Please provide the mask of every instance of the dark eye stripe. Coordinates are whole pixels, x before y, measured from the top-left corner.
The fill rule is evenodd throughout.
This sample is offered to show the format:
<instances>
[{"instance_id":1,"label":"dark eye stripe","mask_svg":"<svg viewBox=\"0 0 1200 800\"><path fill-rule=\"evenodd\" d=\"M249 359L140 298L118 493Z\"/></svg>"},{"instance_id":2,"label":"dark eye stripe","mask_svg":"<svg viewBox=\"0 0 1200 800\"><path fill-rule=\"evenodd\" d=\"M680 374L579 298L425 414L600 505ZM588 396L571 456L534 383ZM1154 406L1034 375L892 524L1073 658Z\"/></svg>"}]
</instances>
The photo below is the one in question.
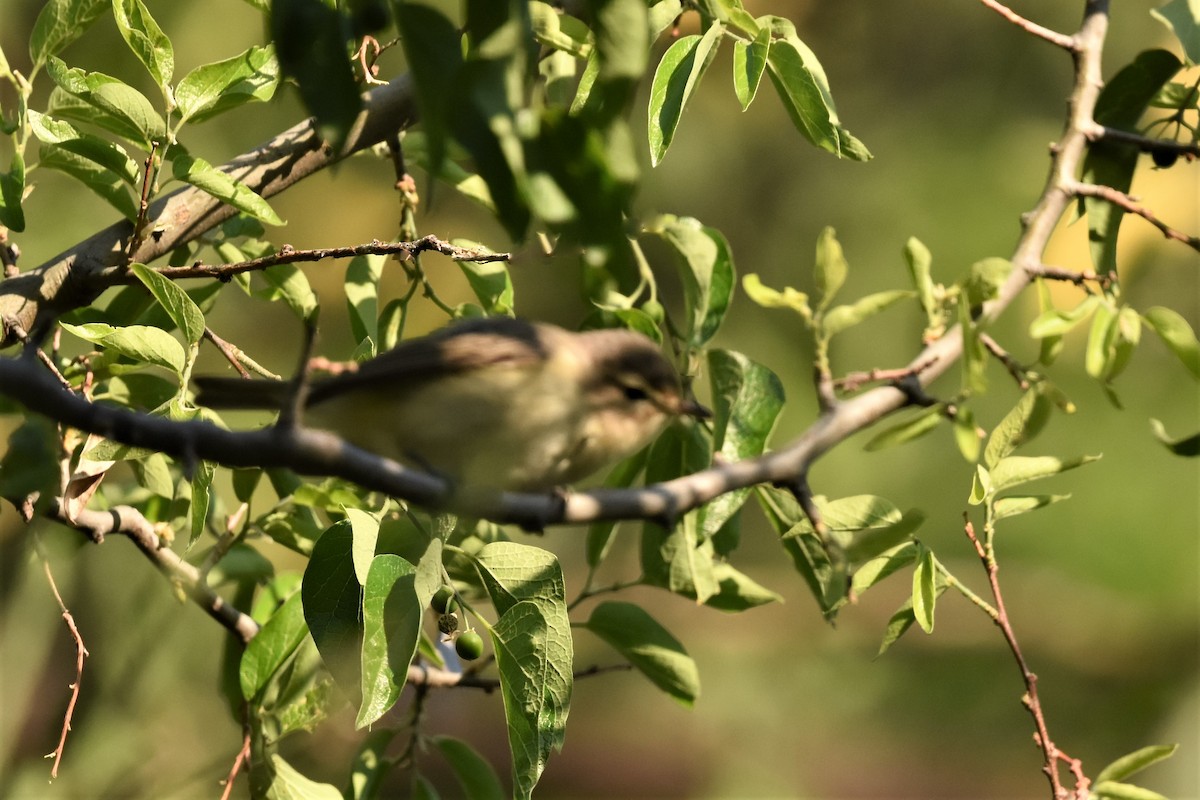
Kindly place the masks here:
<instances>
[{"instance_id":1,"label":"dark eye stripe","mask_svg":"<svg viewBox=\"0 0 1200 800\"><path fill-rule=\"evenodd\" d=\"M645 390L639 387L630 385L623 385L621 388L626 399L632 402L648 399L649 395Z\"/></svg>"}]
</instances>

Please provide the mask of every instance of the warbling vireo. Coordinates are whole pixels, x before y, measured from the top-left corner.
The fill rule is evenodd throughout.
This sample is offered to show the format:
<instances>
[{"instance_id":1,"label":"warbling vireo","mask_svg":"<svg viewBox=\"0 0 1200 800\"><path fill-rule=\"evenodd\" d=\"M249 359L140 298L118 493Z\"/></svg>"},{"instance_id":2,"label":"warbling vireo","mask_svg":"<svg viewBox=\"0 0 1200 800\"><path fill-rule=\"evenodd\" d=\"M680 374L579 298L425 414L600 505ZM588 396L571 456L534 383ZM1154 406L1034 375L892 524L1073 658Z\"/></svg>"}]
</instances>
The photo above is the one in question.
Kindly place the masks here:
<instances>
[{"instance_id":1,"label":"warbling vireo","mask_svg":"<svg viewBox=\"0 0 1200 800\"><path fill-rule=\"evenodd\" d=\"M674 416L709 417L709 411L683 395L675 370L649 338L627 330L594 330L575 334L551 325L504 318L461 321L425 337L406 340L393 349L346 372L313 381L307 399L304 421L335 433L363 449L436 472L465 485L527 491L545 490L572 483L644 447ZM282 382L205 377L196 379L197 403L214 408L281 408L287 396L288 384Z\"/></svg>"}]
</instances>

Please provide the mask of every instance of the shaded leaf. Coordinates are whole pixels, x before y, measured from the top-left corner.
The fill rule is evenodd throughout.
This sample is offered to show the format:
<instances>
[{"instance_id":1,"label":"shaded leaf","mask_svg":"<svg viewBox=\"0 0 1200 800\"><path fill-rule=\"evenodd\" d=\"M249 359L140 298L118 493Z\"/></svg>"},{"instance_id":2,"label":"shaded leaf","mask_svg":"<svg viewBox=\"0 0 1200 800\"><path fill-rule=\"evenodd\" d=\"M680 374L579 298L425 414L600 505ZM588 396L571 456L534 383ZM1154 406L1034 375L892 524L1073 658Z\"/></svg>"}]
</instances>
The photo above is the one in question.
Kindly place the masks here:
<instances>
[{"instance_id":1,"label":"shaded leaf","mask_svg":"<svg viewBox=\"0 0 1200 800\"><path fill-rule=\"evenodd\" d=\"M882 431L870 439L864 446L864 450L875 451L889 447L903 444L921 437L935 429L941 421L945 411L939 406L932 406L921 410L914 416Z\"/></svg>"},{"instance_id":2,"label":"shaded leaf","mask_svg":"<svg viewBox=\"0 0 1200 800\"><path fill-rule=\"evenodd\" d=\"M356 701L360 685L360 656L363 631L361 617L361 586L356 578L353 560L353 533L349 521L341 521L328 528L316 541L308 564L305 569L301 592L304 615L321 658L341 688Z\"/></svg>"},{"instance_id":3,"label":"shaded leaf","mask_svg":"<svg viewBox=\"0 0 1200 800\"><path fill-rule=\"evenodd\" d=\"M56 54L84 34L94 21L111 9L111 0L48 0L39 13L30 36L29 50L35 71L43 65L49 57Z\"/></svg>"},{"instance_id":4,"label":"shaded leaf","mask_svg":"<svg viewBox=\"0 0 1200 800\"><path fill-rule=\"evenodd\" d=\"M771 31L767 28L761 28L751 42L736 41L734 45L734 83L736 95L743 110L747 109L756 95L761 78L766 67L771 39Z\"/></svg>"},{"instance_id":5,"label":"shaded leaf","mask_svg":"<svg viewBox=\"0 0 1200 800\"><path fill-rule=\"evenodd\" d=\"M700 687L698 670L681 643L638 605L622 602L605 602L596 606L585 626L613 647L658 687L688 706L693 704L699 693Z\"/></svg>"},{"instance_id":6,"label":"shaded leaf","mask_svg":"<svg viewBox=\"0 0 1200 800\"><path fill-rule=\"evenodd\" d=\"M184 349L175 338L161 329L137 325L116 327L102 323L87 323L75 326L59 322L65 330L85 340L113 350L122 355L143 362L166 368L176 373L181 373L185 362Z\"/></svg>"},{"instance_id":7,"label":"shaded leaf","mask_svg":"<svg viewBox=\"0 0 1200 800\"><path fill-rule=\"evenodd\" d=\"M429 740L439 750L450 765L463 791L463 796L475 800L503 800L505 793L499 779L490 763L466 742L449 736L435 736Z\"/></svg>"},{"instance_id":8,"label":"shaded leaf","mask_svg":"<svg viewBox=\"0 0 1200 800\"><path fill-rule=\"evenodd\" d=\"M937 574L933 553L919 542L917 546L916 562L913 575L912 608L914 619L926 634L932 633L934 627L935 607L937 595L935 580Z\"/></svg>"},{"instance_id":9,"label":"shaded leaf","mask_svg":"<svg viewBox=\"0 0 1200 800\"><path fill-rule=\"evenodd\" d=\"M128 220L134 220L137 216L137 206L122 176L86 157L56 145L44 145L41 149L39 165L45 168L52 169L70 175L108 203Z\"/></svg>"},{"instance_id":10,"label":"shaded leaf","mask_svg":"<svg viewBox=\"0 0 1200 800\"><path fill-rule=\"evenodd\" d=\"M1155 437L1174 454L1189 457L1194 457L1200 455L1200 431L1192 435L1176 439L1172 439L1166 431L1162 422L1156 419L1151 419L1151 424Z\"/></svg>"},{"instance_id":11,"label":"shaded leaf","mask_svg":"<svg viewBox=\"0 0 1200 800\"><path fill-rule=\"evenodd\" d=\"M700 347L713 337L723 321L731 299L735 278L735 269L730 248L724 236L714 228L703 225L694 218L663 215L649 229L663 238L678 254L689 322L688 339L693 347Z\"/></svg>"},{"instance_id":12,"label":"shaded leaf","mask_svg":"<svg viewBox=\"0 0 1200 800\"><path fill-rule=\"evenodd\" d=\"M296 592L276 610L246 646L242 656L239 674L242 697L249 701L256 697L309 633L304 617L300 593Z\"/></svg>"},{"instance_id":13,"label":"shaded leaf","mask_svg":"<svg viewBox=\"0 0 1200 800\"><path fill-rule=\"evenodd\" d=\"M363 625L363 639L361 655L362 699L354 724L360 729L375 722L395 704L406 682L408 669L415 653L420 634L424 606L419 603L415 590L416 570L408 561L396 555L382 554L372 558L363 589L362 613Z\"/></svg>"},{"instance_id":14,"label":"shaded leaf","mask_svg":"<svg viewBox=\"0 0 1200 800\"><path fill-rule=\"evenodd\" d=\"M1070 494L1056 495L1010 496L997 499L994 505L993 520L998 521L1005 518L1030 512L1070 498Z\"/></svg>"},{"instance_id":15,"label":"shaded leaf","mask_svg":"<svg viewBox=\"0 0 1200 800\"><path fill-rule=\"evenodd\" d=\"M271 6L270 29L280 66L284 74L296 80L302 101L307 109L316 119L319 135L337 149L346 137L362 106L362 102L350 62L347 46L349 31L345 19L337 9L319 0L273 0Z\"/></svg>"}]
</instances>

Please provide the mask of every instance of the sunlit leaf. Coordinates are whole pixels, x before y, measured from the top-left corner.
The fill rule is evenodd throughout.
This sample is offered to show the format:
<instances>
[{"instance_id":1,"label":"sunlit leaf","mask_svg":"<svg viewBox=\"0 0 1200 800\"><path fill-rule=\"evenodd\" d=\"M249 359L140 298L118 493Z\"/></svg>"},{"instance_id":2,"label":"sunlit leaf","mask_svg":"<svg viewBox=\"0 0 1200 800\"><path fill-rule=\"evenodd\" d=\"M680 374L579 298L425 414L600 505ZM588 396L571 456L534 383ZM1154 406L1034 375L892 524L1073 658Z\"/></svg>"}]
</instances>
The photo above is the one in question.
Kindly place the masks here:
<instances>
[{"instance_id":1,"label":"sunlit leaf","mask_svg":"<svg viewBox=\"0 0 1200 800\"><path fill-rule=\"evenodd\" d=\"M650 91L648 124L651 165L656 166L660 163L672 141L684 109L692 93L715 56L723 28L715 21L702 36L692 35L681 37L665 52L655 72Z\"/></svg>"}]
</instances>

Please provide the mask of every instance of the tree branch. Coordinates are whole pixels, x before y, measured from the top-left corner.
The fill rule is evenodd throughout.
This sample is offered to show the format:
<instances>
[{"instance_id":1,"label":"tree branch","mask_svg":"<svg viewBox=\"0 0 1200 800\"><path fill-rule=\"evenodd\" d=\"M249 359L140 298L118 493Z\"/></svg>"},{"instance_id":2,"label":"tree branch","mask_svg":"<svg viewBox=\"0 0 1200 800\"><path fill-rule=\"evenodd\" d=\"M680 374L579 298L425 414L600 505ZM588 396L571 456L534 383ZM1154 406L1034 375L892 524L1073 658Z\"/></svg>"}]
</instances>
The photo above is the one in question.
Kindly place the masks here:
<instances>
[{"instance_id":1,"label":"tree branch","mask_svg":"<svg viewBox=\"0 0 1200 800\"><path fill-rule=\"evenodd\" d=\"M247 642L257 634L259 626L253 619L228 603L203 581L198 570L162 543L152 524L137 510L128 506L117 506L104 511L85 509L77 511L73 519L69 518L60 502L56 498L46 513L50 518L84 533L96 543L101 543L107 534L123 534L132 540L147 558L153 562L167 577L178 583L197 605L221 624Z\"/></svg>"},{"instance_id":2,"label":"tree branch","mask_svg":"<svg viewBox=\"0 0 1200 800\"><path fill-rule=\"evenodd\" d=\"M1085 183L1074 183L1070 188L1076 195L1101 199L1106 201L1129 213L1139 216L1158 229L1166 238L1180 242L1200 252L1200 236L1190 236L1171 227L1162 221L1149 209L1137 203L1133 197L1112 187Z\"/></svg>"},{"instance_id":3,"label":"tree branch","mask_svg":"<svg viewBox=\"0 0 1200 800\"><path fill-rule=\"evenodd\" d=\"M36 325L68 310L90 304L108 284L96 278L115 265L123 268L130 261L149 263L210 230L235 214L237 210L195 187L186 187L150 204L145 226L153 232L125 258L124 246L136 232L127 219L110 226L36 268L0 282L0 347L10 342L9 319L14 320L26 330L36 330ZM414 123L416 118L411 79L406 74L364 95L364 107L340 151L335 152L321 140L312 119L300 123L258 147L219 168L265 198L278 194L306 177L358 151L382 141Z\"/></svg>"},{"instance_id":4,"label":"tree branch","mask_svg":"<svg viewBox=\"0 0 1200 800\"><path fill-rule=\"evenodd\" d=\"M1009 21L1031 34L1067 50L1072 50L1076 47L1074 37L1069 36L1034 23L1018 14L997 0L979 0L982 4L996 12Z\"/></svg>"}]
</instances>

